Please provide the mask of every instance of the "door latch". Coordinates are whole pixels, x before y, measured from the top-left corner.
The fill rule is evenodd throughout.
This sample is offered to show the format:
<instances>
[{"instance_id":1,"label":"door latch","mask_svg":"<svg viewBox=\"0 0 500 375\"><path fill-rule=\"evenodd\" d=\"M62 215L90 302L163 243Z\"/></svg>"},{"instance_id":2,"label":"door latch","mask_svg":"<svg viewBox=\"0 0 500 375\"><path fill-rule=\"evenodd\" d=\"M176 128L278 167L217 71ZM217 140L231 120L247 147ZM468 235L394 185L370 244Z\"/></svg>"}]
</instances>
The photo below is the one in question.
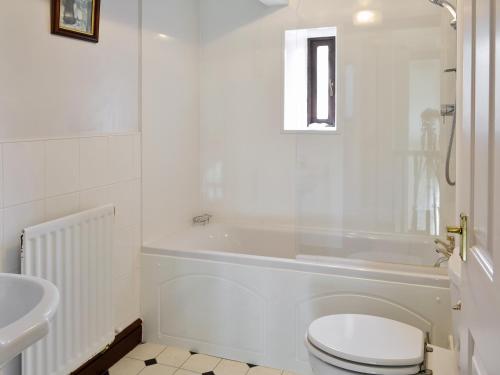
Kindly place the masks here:
<instances>
[{"instance_id":1,"label":"door latch","mask_svg":"<svg viewBox=\"0 0 500 375\"><path fill-rule=\"evenodd\" d=\"M458 227L448 226L446 231L450 234L459 235L461 236L460 249L460 257L465 263L467 259L468 237L468 216L464 214L460 214L460 226Z\"/></svg>"}]
</instances>

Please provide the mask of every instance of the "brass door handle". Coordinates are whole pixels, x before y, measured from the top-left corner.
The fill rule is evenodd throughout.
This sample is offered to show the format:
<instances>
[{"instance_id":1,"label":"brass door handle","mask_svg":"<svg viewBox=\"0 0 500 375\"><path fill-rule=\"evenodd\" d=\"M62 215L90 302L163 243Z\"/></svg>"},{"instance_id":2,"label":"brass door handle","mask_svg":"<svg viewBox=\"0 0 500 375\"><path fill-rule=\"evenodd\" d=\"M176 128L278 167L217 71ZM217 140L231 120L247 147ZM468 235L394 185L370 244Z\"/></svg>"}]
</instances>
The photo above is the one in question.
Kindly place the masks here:
<instances>
[{"instance_id":1,"label":"brass door handle","mask_svg":"<svg viewBox=\"0 0 500 375\"><path fill-rule=\"evenodd\" d=\"M468 237L468 216L464 214L460 214L460 227L452 226L448 226L446 231L450 234L459 235L461 236L460 251L460 256L464 263L467 259Z\"/></svg>"},{"instance_id":2,"label":"brass door handle","mask_svg":"<svg viewBox=\"0 0 500 375\"><path fill-rule=\"evenodd\" d=\"M450 234L455 234L462 235L463 231L464 230L460 227L447 226L447 232Z\"/></svg>"}]
</instances>

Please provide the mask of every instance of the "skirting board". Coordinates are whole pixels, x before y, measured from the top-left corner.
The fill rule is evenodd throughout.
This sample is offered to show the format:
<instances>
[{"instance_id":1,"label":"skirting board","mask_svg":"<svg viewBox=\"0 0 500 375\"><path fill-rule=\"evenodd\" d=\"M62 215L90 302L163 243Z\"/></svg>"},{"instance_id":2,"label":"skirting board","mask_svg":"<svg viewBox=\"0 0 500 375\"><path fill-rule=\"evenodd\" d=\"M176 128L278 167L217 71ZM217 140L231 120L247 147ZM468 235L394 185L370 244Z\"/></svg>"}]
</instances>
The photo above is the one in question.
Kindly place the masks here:
<instances>
[{"instance_id":1,"label":"skirting board","mask_svg":"<svg viewBox=\"0 0 500 375\"><path fill-rule=\"evenodd\" d=\"M108 349L99 354L75 371L70 374L72 375L102 375L104 373L133 349L142 342L142 320L138 319L124 330L118 334L113 342Z\"/></svg>"}]
</instances>

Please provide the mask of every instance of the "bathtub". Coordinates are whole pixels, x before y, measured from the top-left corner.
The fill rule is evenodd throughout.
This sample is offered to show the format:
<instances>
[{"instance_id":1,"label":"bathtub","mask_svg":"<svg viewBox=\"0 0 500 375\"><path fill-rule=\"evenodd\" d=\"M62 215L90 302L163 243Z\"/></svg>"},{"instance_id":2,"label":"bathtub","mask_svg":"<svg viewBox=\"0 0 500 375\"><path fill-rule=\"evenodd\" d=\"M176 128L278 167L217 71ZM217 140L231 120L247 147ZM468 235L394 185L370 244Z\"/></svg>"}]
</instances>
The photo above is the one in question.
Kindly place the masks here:
<instances>
[{"instance_id":1,"label":"bathtub","mask_svg":"<svg viewBox=\"0 0 500 375\"><path fill-rule=\"evenodd\" d=\"M431 343L446 347L451 333L449 280L445 269L432 267L436 259L430 238L362 233L323 231L311 229L295 230L242 225L211 224L204 227L194 227L180 234L164 238L142 248L142 306L144 322L144 337L146 341L188 348L194 351L261 365L291 370L304 375L311 374L306 350L303 344L303 336L310 322L321 316L338 313L366 313L398 320L415 326L427 333Z\"/></svg>"}]
</instances>

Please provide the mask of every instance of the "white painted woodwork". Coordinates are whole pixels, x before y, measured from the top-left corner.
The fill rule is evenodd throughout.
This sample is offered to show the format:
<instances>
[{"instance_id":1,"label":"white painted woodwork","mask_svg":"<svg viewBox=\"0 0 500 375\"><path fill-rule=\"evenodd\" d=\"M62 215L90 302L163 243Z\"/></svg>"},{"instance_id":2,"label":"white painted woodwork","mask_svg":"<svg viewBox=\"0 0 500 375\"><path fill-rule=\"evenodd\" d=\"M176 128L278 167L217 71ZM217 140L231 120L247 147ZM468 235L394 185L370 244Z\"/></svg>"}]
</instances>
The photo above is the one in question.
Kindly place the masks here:
<instances>
[{"instance_id":1,"label":"white painted woodwork","mask_svg":"<svg viewBox=\"0 0 500 375\"><path fill-rule=\"evenodd\" d=\"M470 216L470 228L467 262L462 264L461 278L458 282L459 296L463 302L462 311L455 315L455 322L460 333L460 374L465 375L473 374L494 375L500 373L500 357L497 352L500 345L500 279L498 272L500 265L500 235L498 230L500 219L500 116L495 109L500 107L500 101L498 93L500 89L500 78L496 72L500 66L499 52L495 47L500 30L499 13L495 0L462 0L458 2L460 18L458 31L459 35L459 119L457 133L458 180L457 185L457 215L462 212Z\"/></svg>"}]
</instances>

